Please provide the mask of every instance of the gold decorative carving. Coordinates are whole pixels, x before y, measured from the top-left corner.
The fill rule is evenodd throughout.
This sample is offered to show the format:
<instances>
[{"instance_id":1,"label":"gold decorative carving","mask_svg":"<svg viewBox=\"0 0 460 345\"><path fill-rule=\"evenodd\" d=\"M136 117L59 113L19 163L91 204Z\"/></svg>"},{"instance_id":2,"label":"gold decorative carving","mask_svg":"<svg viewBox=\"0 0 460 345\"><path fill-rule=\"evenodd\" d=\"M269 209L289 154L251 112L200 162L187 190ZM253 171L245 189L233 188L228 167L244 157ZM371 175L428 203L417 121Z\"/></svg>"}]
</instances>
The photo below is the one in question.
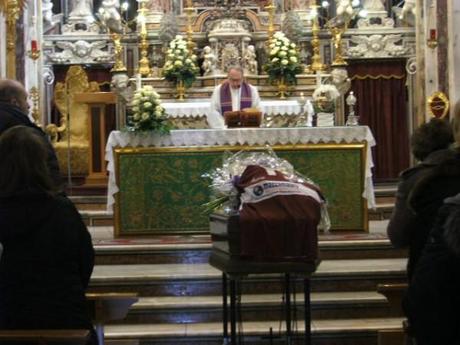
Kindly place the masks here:
<instances>
[{"instance_id":1,"label":"gold decorative carving","mask_svg":"<svg viewBox=\"0 0 460 345\"><path fill-rule=\"evenodd\" d=\"M433 117L439 118L443 118L448 114L450 106L450 103L448 98L444 93L440 91L435 91L427 100L428 110Z\"/></svg>"},{"instance_id":2,"label":"gold decorative carving","mask_svg":"<svg viewBox=\"0 0 460 345\"><path fill-rule=\"evenodd\" d=\"M12 79L16 79L16 24L18 20L22 10L26 4L26 0L0 0L0 12L3 13L6 19L6 37L7 45L6 43L7 53L7 69L6 73L8 78Z\"/></svg>"},{"instance_id":3,"label":"gold decorative carving","mask_svg":"<svg viewBox=\"0 0 460 345\"><path fill-rule=\"evenodd\" d=\"M114 55L115 61L114 65L111 70L111 72L125 72L128 70L127 69L123 62L123 48L121 44L121 34L113 32L110 35L112 39L114 46Z\"/></svg>"},{"instance_id":4,"label":"gold decorative carving","mask_svg":"<svg viewBox=\"0 0 460 345\"><path fill-rule=\"evenodd\" d=\"M32 102L32 116L36 125L41 127L40 118L39 106L40 100L40 96L38 88L35 86L30 89L29 95Z\"/></svg>"},{"instance_id":5,"label":"gold decorative carving","mask_svg":"<svg viewBox=\"0 0 460 345\"><path fill-rule=\"evenodd\" d=\"M145 14L146 16L145 0L141 0L139 3L140 5L138 17L138 21L141 27L140 32L140 46L139 44L140 52L139 68L138 71L140 75L145 77L149 76L151 72L150 69L148 55L148 51L149 45L147 40L148 34L146 23L146 19Z\"/></svg>"},{"instance_id":6,"label":"gold decorative carving","mask_svg":"<svg viewBox=\"0 0 460 345\"><path fill-rule=\"evenodd\" d=\"M58 82L55 87L54 100L58 109L61 114L60 121L60 126L53 124L49 124L46 128L46 132L50 134L57 153L61 171L67 171L68 159L68 155L70 152L70 165L72 174L83 175L88 174L89 149L88 124L89 126L88 111L88 105L81 103L74 102L74 95L78 93L101 91L97 82L89 82L88 77L82 66L75 65L70 67L66 75L64 83Z\"/></svg>"},{"instance_id":7,"label":"gold decorative carving","mask_svg":"<svg viewBox=\"0 0 460 345\"><path fill-rule=\"evenodd\" d=\"M334 45L335 51L335 57L331 65L335 67L340 66L344 66L348 65L343 56L342 47L342 37L343 33L347 30L347 24L346 24L342 27L330 27L330 31L332 35L332 41Z\"/></svg>"},{"instance_id":8,"label":"gold decorative carving","mask_svg":"<svg viewBox=\"0 0 460 345\"><path fill-rule=\"evenodd\" d=\"M274 18L276 7L274 3L274 1L272 1L269 6L265 6L265 8L267 11L269 15L269 19L268 32L268 40L270 40L271 39L273 35L275 30L274 27Z\"/></svg>"},{"instance_id":9,"label":"gold decorative carving","mask_svg":"<svg viewBox=\"0 0 460 345\"><path fill-rule=\"evenodd\" d=\"M193 42L193 38L192 17L193 13L194 15L194 10L193 5L191 0L187 0L187 7L184 8L184 12L186 13L187 19L187 46L189 50L189 51L193 52L194 47L195 49L195 43Z\"/></svg>"},{"instance_id":10,"label":"gold decorative carving","mask_svg":"<svg viewBox=\"0 0 460 345\"><path fill-rule=\"evenodd\" d=\"M315 14L312 20L312 39L311 44L313 49L312 62L310 69L315 72L318 71L324 71L327 67L321 62L320 47L320 41L319 36L320 28L318 18L318 6L313 4L312 8L312 12Z\"/></svg>"}]
</instances>

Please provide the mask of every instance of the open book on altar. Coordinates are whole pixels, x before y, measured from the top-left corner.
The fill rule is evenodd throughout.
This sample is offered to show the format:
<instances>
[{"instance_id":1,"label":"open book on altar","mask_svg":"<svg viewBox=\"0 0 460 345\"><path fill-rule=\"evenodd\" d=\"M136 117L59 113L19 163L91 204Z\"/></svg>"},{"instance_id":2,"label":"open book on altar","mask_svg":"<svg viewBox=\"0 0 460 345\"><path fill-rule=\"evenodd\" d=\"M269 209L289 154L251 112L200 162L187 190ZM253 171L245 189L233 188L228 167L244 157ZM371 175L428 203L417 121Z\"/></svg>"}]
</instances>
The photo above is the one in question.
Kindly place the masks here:
<instances>
[{"instance_id":1,"label":"open book on altar","mask_svg":"<svg viewBox=\"0 0 460 345\"><path fill-rule=\"evenodd\" d=\"M225 124L226 124L228 128L241 127L259 127L261 123L262 117L262 112L255 108L246 108L240 111L228 111L224 113Z\"/></svg>"}]
</instances>

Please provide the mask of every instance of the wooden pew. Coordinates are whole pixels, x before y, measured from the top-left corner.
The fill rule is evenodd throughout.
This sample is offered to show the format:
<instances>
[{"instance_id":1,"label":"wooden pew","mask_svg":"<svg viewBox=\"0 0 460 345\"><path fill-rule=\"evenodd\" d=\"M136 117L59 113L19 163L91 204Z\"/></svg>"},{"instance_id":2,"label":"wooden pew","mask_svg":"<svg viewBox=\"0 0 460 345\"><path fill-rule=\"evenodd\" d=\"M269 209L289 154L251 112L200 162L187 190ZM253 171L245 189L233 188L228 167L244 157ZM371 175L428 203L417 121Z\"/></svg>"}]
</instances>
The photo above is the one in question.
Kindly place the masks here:
<instances>
[{"instance_id":1,"label":"wooden pew","mask_svg":"<svg viewBox=\"0 0 460 345\"><path fill-rule=\"evenodd\" d=\"M398 284L378 284L377 288L377 292L383 295L387 298L390 308L392 315L397 316L404 316L402 308L402 302L404 294L408 287L407 283L400 283ZM405 331L405 327L403 322L400 329L388 330L382 330L378 332L378 338L377 345L400 345L411 344L410 340L407 335Z\"/></svg>"},{"instance_id":2,"label":"wooden pew","mask_svg":"<svg viewBox=\"0 0 460 345\"><path fill-rule=\"evenodd\" d=\"M138 301L137 293L103 293L87 293L86 296L89 310L98 337L99 345L104 345L104 326L108 321L119 320L125 318L132 304ZM37 345L54 344L76 345L85 344L89 336L89 330L0 330L0 344L7 344L16 342L25 341L36 343Z\"/></svg>"},{"instance_id":3,"label":"wooden pew","mask_svg":"<svg viewBox=\"0 0 460 345\"><path fill-rule=\"evenodd\" d=\"M100 345L104 345L104 326L108 321L119 320L125 318L132 304L138 301L138 297L136 293L108 293L104 292L100 293L95 292L93 293L86 293L87 302L96 331Z\"/></svg>"},{"instance_id":4,"label":"wooden pew","mask_svg":"<svg viewBox=\"0 0 460 345\"><path fill-rule=\"evenodd\" d=\"M49 344L72 345L85 345L89 337L90 331L81 329L63 330L39 330L0 330L0 344L14 344L20 342L26 342L29 344L45 345Z\"/></svg>"}]
</instances>

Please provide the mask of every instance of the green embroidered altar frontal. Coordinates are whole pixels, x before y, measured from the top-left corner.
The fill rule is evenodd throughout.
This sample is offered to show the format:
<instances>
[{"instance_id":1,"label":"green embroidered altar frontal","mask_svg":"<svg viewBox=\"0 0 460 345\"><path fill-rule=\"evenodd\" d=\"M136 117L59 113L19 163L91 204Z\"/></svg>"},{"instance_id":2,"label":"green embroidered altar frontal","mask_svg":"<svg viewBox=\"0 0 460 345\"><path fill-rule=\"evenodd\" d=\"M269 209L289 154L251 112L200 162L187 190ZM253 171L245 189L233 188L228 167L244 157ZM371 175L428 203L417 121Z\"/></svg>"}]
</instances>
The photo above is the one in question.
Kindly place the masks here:
<instances>
[{"instance_id":1,"label":"green embroidered altar frontal","mask_svg":"<svg viewBox=\"0 0 460 345\"><path fill-rule=\"evenodd\" d=\"M209 185L211 181L201 176L214 168L222 165L223 153L227 151L249 150L254 151L263 149L262 147L236 146L205 146L207 147L171 148L160 147L138 148L118 148L114 149L117 183L120 191L116 194L115 213L115 232L116 236L133 235L209 233L209 217L202 213L201 205L209 201L210 193ZM310 178L319 185L328 202L328 208L331 221L331 230L349 230L368 231L366 199L362 197L364 187L366 142L357 144L317 144L272 146L278 156L287 160L301 173Z\"/></svg>"}]
</instances>

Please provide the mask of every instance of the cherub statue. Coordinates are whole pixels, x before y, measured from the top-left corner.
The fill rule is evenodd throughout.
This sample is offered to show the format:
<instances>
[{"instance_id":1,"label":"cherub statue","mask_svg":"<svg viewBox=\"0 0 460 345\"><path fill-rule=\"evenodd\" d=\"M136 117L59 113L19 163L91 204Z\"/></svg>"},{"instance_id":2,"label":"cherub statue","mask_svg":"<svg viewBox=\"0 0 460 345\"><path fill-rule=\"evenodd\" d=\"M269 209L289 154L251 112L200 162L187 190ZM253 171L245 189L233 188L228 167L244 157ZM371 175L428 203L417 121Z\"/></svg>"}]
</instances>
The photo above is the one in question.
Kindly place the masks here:
<instances>
[{"instance_id":1,"label":"cherub statue","mask_svg":"<svg viewBox=\"0 0 460 345\"><path fill-rule=\"evenodd\" d=\"M402 18L406 18L408 16L415 16L416 14L416 1L414 0L406 0L402 9L401 16Z\"/></svg>"},{"instance_id":2,"label":"cherub statue","mask_svg":"<svg viewBox=\"0 0 460 345\"><path fill-rule=\"evenodd\" d=\"M129 86L129 78L127 74L125 73L116 73L112 75L111 85L111 89L114 91L126 101L129 101L132 94L132 90Z\"/></svg>"},{"instance_id":3,"label":"cherub statue","mask_svg":"<svg viewBox=\"0 0 460 345\"><path fill-rule=\"evenodd\" d=\"M93 5L91 0L73 0L72 3L72 9L69 15L69 17L93 17Z\"/></svg>"},{"instance_id":4,"label":"cherub statue","mask_svg":"<svg viewBox=\"0 0 460 345\"><path fill-rule=\"evenodd\" d=\"M99 11L100 17L101 15L101 20L110 30L118 33L122 33L121 16L119 11L120 5L119 0L103 0L100 7Z\"/></svg>"},{"instance_id":5,"label":"cherub statue","mask_svg":"<svg viewBox=\"0 0 460 345\"><path fill-rule=\"evenodd\" d=\"M202 55L204 59L203 64L202 62L202 67L204 71L203 75L213 75L216 69L217 59L210 46L205 46L203 49L203 53Z\"/></svg>"},{"instance_id":6,"label":"cherub statue","mask_svg":"<svg viewBox=\"0 0 460 345\"><path fill-rule=\"evenodd\" d=\"M249 45L247 48L243 57L243 65L246 74L255 75L257 75L258 71L258 64L256 59L257 57L255 52L255 48L253 45Z\"/></svg>"},{"instance_id":7,"label":"cherub statue","mask_svg":"<svg viewBox=\"0 0 460 345\"><path fill-rule=\"evenodd\" d=\"M344 94L350 89L351 85L351 81L345 68L333 68L331 72L331 83L336 86L337 90L343 95Z\"/></svg>"},{"instance_id":8,"label":"cherub statue","mask_svg":"<svg viewBox=\"0 0 460 345\"><path fill-rule=\"evenodd\" d=\"M336 0L336 8L337 16L351 16L353 13L353 8L351 2L351 0Z\"/></svg>"},{"instance_id":9,"label":"cherub statue","mask_svg":"<svg viewBox=\"0 0 460 345\"><path fill-rule=\"evenodd\" d=\"M42 15L44 23L45 23L48 25L52 24L53 18L53 14L52 10L53 6L53 2L50 0L44 0L42 3L42 10L43 14Z\"/></svg>"}]
</instances>

